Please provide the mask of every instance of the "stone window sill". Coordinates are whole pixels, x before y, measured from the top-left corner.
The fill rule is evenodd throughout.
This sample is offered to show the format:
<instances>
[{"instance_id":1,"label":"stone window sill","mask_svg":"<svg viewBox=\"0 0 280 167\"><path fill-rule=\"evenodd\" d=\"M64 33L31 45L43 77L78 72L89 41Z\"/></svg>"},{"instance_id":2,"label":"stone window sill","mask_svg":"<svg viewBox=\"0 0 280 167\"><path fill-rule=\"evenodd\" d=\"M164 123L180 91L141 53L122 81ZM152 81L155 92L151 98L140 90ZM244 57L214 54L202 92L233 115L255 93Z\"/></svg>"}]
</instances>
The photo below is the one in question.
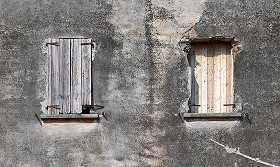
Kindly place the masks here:
<instances>
[{"instance_id":1,"label":"stone window sill","mask_svg":"<svg viewBox=\"0 0 280 167\"><path fill-rule=\"evenodd\" d=\"M42 122L40 123L95 123L99 121L100 119L100 115L98 114L59 114L55 115L40 115L39 117Z\"/></svg>"},{"instance_id":2,"label":"stone window sill","mask_svg":"<svg viewBox=\"0 0 280 167\"><path fill-rule=\"evenodd\" d=\"M242 120L243 118L242 113L185 113L184 112L183 117L186 121L233 121Z\"/></svg>"}]
</instances>

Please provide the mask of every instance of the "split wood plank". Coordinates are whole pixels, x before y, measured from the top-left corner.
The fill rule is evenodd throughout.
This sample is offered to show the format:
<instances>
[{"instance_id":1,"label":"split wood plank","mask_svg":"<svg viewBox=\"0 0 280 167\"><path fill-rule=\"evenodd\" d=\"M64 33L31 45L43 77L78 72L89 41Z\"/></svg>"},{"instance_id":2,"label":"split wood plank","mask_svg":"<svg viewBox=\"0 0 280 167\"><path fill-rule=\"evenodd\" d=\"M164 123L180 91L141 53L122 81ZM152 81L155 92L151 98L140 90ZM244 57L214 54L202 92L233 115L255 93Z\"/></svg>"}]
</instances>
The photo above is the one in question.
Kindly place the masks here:
<instances>
[{"instance_id":1,"label":"split wood plank","mask_svg":"<svg viewBox=\"0 0 280 167\"><path fill-rule=\"evenodd\" d=\"M229 104L233 104L233 56L231 54L231 50L230 46L226 46L226 69L227 73L226 86L226 103ZM226 112L232 112L232 106L227 106L226 108Z\"/></svg>"},{"instance_id":2,"label":"split wood plank","mask_svg":"<svg viewBox=\"0 0 280 167\"><path fill-rule=\"evenodd\" d=\"M207 47L204 45L203 45L198 49L202 50L200 51L201 55L201 64L200 62L201 70L201 83L200 87L201 93L200 99L201 103L201 113L207 113L207 95L208 97L207 90L208 85L207 80L207 74L208 76L207 67Z\"/></svg>"},{"instance_id":3,"label":"split wood plank","mask_svg":"<svg viewBox=\"0 0 280 167\"><path fill-rule=\"evenodd\" d=\"M226 63L227 65L226 58L227 58L226 53L226 45L221 43L221 44L217 45L220 47L221 53L220 57L221 61L221 72L220 70L221 78L221 82L220 80L221 84L220 91L221 91L220 95L221 101L220 99L221 112L226 112L226 106L223 105L226 104L226 82L227 74Z\"/></svg>"},{"instance_id":4,"label":"split wood plank","mask_svg":"<svg viewBox=\"0 0 280 167\"><path fill-rule=\"evenodd\" d=\"M221 97L221 90L220 92L221 86L221 49L216 43L214 46L215 50L214 61L214 95L214 112L219 113L221 112L221 101L220 103Z\"/></svg>"},{"instance_id":5,"label":"split wood plank","mask_svg":"<svg viewBox=\"0 0 280 167\"><path fill-rule=\"evenodd\" d=\"M52 38L48 39L48 63L48 114L59 114L60 107L59 105L60 101L59 96L59 55L58 51L59 49L59 45L55 45L52 43L58 43L58 40L56 39L50 39Z\"/></svg>"},{"instance_id":6,"label":"split wood plank","mask_svg":"<svg viewBox=\"0 0 280 167\"><path fill-rule=\"evenodd\" d=\"M71 57L70 39L60 39L60 51L59 49L60 55L60 99L61 109L60 113L66 114L70 113L71 109L70 108L70 68L70 55Z\"/></svg>"},{"instance_id":7,"label":"split wood plank","mask_svg":"<svg viewBox=\"0 0 280 167\"><path fill-rule=\"evenodd\" d=\"M91 46L92 40L90 39L82 39L82 43L86 44L87 45L82 45L82 54L81 52L82 60L82 79L81 83L82 89L82 105L91 105L91 96L92 92L91 87L92 82L91 81L91 75L92 53L92 44Z\"/></svg>"},{"instance_id":8,"label":"split wood plank","mask_svg":"<svg viewBox=\"0 0 280 167\"><path fill-rule=\"evenodd\" d=\"M81 64L81 39L71 39L72 54L71 61L71 103L71 113L80 113L82 112L81 93L81 79L82 75Z\"/></svg>"},{"instance_id":9,"label":"split wood plank","mask_svg":"<svg viewBox=\"0 0 280 167\"><path fill-rule=\"evenodd\" d=\"M207 69L208 73L207 78L207 85L208 83L207 92L208 96L207 99L208 103L208 107L207 112L211 113L215 112L214 109L214 95L213 97L214 91L214 46L213 44L209 44L207 47Z\"/></svg>"},{"instance_id":10,"label":"split wood plank","mask_svg":"<svg viewBox=\"0 0 280 167\"><path fill-rule=\"evenodd\" d=\"M47 39L47 52L48 62L48 69L47 71L48 75L47 90L48 102L47 106L51 106L53 105L52 96L52 54L51 56L52 50L52 46L50 45L48 45L48 43L51 43L52 41L52 39ZM52 114L52 107L47 107L48 113L46 114Z\"/></svg>"}]
</instances>

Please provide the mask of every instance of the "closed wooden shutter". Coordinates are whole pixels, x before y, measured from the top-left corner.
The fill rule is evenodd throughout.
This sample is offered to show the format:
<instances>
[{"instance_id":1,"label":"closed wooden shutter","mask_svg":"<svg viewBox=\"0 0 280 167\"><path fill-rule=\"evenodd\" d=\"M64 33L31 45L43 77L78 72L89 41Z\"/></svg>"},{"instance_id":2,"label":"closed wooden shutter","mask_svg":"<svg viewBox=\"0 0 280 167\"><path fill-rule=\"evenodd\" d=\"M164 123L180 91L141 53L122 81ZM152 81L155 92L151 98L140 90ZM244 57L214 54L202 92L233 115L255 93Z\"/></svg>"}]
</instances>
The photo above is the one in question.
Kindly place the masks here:
<instances>
[{"instance_id":1,"label":"closed wooden shutter","mask_svg":"<svg viewBox=\"0 0 280 167\"><path fill-rule=\"evenodd\" d=\"M197 113L215 113L232 112L232 107L233 106L229 105L233 103L233 59L231 55L231 47L230 43L196 43L192 45L193 55L191 55L191 60L192 75L191 98L191 111Z\"/></svg>"},{"instance_id":2,"label":"closed wooden shutter","mask_svg":"<svg viewBox=\"0 0 280 167\"><path fill-rule=\"evenodd\" d=\"M92 39L48 39L47 45L48 47L48 91L48 114L61 114L82 113L83 106L90 106L92 103L92 84L91 80L92 48Z\"/></svg>"}]
</instances>

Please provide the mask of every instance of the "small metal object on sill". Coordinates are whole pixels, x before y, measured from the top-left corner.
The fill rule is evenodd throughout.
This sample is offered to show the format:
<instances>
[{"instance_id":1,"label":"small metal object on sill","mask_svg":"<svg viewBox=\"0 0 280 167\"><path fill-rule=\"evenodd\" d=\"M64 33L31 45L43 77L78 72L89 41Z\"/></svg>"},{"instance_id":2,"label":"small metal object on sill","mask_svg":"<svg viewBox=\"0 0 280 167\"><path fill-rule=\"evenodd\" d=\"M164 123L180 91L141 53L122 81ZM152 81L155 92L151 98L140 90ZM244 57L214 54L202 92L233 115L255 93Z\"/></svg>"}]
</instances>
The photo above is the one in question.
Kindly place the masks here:
<instances>
[{"instance_id":1,"label":"small metal object on sill","mask_svg":"<svg viewBox=\"0 0 280 167\"><path fill-rule=\"evenodd\" d=\"M105 107L101 105L95 105L97 104L93 105L83 105L83 109L90 108L94 110L97 110L102 109Z\"/></svg>"},{"instance_id":2,"label":"small metal object on sill","mask_svg":"<svg viewBox=\"0 0 280 167\"><path fill-rule=\"evenodd\" d=\"M108 121L107 117L103 111L101 115L105 118L104 119L107 121Z\"/></svg>"},{"instance_id":3,"label":"small metal object on sill","mask_svg":"<svg viewBox=\"0 0 280 167\"><path fill-rule=\"evenodd\" d=\"M183 124L184 122L184 120L183 113L179 112L178 115L182 122Z\"/></svg>"},{"instance_id":4,"label":"small metal object on sill","mask_svg":"<svg viewBox=\"0 0 280 167\"><path fill-rule=\"evenodd\" d=\"M46 43L46 46L51 45L59 46L58 42L50 42Z\"/></svg>"},{"instance_id":5,"label":"small metal object on sill","mask_svg":"<svg viewBox=\"0 0 280 167\"><path fill-rule=\"evenodd\" d=\"M39 117L36 113L35 116L38 120L41 126L42 126L42 121L40 117L40 115Z\"/></svg>"},{"instance_id":6,"label":"small metal object on sill","mask_svg":"<svg viewBox=\"0 0 280 167\"><path fill-rule=\"evenodd\" d=\"M251 126L252 123L249 117L248 113L242 113L242 119L243 121L245 117Z\"/></svg>"}]
</instances>

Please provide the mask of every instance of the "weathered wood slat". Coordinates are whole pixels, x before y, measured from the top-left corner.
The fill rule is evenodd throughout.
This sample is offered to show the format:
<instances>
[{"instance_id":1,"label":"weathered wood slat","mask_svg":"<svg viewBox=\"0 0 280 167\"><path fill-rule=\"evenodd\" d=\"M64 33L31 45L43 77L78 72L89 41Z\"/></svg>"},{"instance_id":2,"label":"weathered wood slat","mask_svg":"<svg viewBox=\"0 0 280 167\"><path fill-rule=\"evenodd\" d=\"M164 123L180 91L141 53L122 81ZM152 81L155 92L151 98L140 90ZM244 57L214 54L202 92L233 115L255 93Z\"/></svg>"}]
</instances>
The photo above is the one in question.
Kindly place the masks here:
<instances>
[{"instance_id":1,"label":"weathered wood slat","mask_svg":"<svg viewBox=\"0 0 280 167\"><path fill-rule=\"evenodd\" d=\"M227 75L226 82L226 103L229 104L233 104L233 56L231 55L230 46L226 46L226 71ZM232 108L231 106L227 106L226 108L226 112L232 112Z\"/></svg>"},{"instance_id":2,"label":"weathered wood slat","mask_svg":"<svg viewBox=\"0 0 280 167\"><path fill-rule=\"evenodd\" d=\"M80 113L82 112L81 93L81 79L82 75L81 64L81 39L71 39L72 53L73 53L71 59L71 100L71 113Z\"/></svg>"},{"instance_id":3,"label":"weathered wood slat","mask_svg":"<svg viewBox=\"0 0 280 167\"><path fill-rule=\"evenodd\" d=\"M59 45L47 45L48 49L48 84L47 82L48 86L48 114L58 114L60 110L60 105L59 107L60 102L59 95L59 55L58 51L59 49ZM58 40L49 38L47 41L47 43L58 43ZM52 107L52 106L56 106L57 107Z\"/></svg>"},{"instance_id":4,"label":"weathered wood slat","mask_svg":"<svg viewBox=\"0 0 280 167\"><path fill-rule=\"evenodd\" d=\"M60 61L61 59L60 66L60 89L61 109L60 113L64 113L65 114L70 113L71 109L70 108L70 54L71 56L70 47L70 39L60 39L60 46L61 46L59 51L60 53Z\"/></svg>"},{"instance_id":5,"label":"weathered wood slat","mask_svg":"<svg viewBox=\"0 0 280 167\"><path fill-rule=\"evenodd\" d=\"M47 106L51 106L53 105L52 98L52 57L51 52L52 54L52 49L51 45L47 45L47 51L48 65L48 69L47 71L48 75L47 90L48 102ZM50 107L47 108L48 112L48 115L52 114L52 108ZM47 43L51 43L52 39L47 39Z\"/></svg>"},{"instance_id":6,"label":"weathered wood slat","mask_svg":"<svg viewBox=\"0 0 280 167\"><path fill-rule=\"evenodd\" d=\"M227 75L226 69L227 71L226 66L227 62L226 61L227 56L226 55L226 45L224 44L220 44L217 46L220 46L221 52L221 56L220 54L221 60L221 82L220 89L221 87L221 92L220 96L221 96L220 104L221 108L221 112L226 112L226 106L223 105L226 104L226 80L227 76L226 73Z\"/></svg>"},{"instance_id":7,"label":"weathered wood slat","mask_svg":"<svg viewBox=\"0 0 280 167\"><path fill-rule=\"evenodd\" d=\"M60 107L59 105L60 104L59 91L59 75L60 77L59 68L60 61L59 58L59 45L51 45L52 49L53 71L52 76L53 82L53 86L52 90L53 90L52 96L54 104L55 105L59 106L59 107L53 108L54 112L53 114L59 114L61 105ZM56 39L52 39L52 42L56 43L60 42Z\"/></svg>"},{"instance_id":8,"label":"weathered wood slat","mask_svg":"<svg viewBox=\"0 0 280 167\"><path fill-rule=\"evenodd\" d=\"M214 65L214 112L220 113L221 111L221 101L220 103L221 97L221 48L217 45L215 45L214 48L215 48Z\"/></svg>"},{"instance_id":9,"label":"weathered wood slat","mask_svg":"<svg viewBox=\"0 0 280 167\"><path fill-rule=\"evenodd\" d=\"M201 49L200 47L201 53L201 101L200 99L201 103L201 113L206 113L207 111L207 85L208 87L207 78L208 73L207 70L207 47L204 45L202 45Z\"/></svg>"},{"instance_id":10,"label":"weathered wood slat","mask_svg":"<svg viewBox=\"0 0 280 167\"><path fill-rule=\"evenodd\" d=\"M81 65L82 71L82 105L91 105L91 92L92 94L91 85L91 73L92 53L92 45L82 45L82 55L81 53L82 59L82 67ZM82 39L82 43L90 43L92 42L91 39Z\"/></svg>"},{"instance_id":11,"label":"weathered wood slat","mask_svg":"<svg viewBox=\"0 0 280 167\"><path fill-rule=\"evenodd\" d=\"M208 73L207 78L208 88L207 86L207 91L208 97L207 95L208 107L207 112L211 113L214 112L214 95L213 97L214 91L214 46L213 44L209 44L207 47L207 69Z\"/></svg>"}]
</instances>

